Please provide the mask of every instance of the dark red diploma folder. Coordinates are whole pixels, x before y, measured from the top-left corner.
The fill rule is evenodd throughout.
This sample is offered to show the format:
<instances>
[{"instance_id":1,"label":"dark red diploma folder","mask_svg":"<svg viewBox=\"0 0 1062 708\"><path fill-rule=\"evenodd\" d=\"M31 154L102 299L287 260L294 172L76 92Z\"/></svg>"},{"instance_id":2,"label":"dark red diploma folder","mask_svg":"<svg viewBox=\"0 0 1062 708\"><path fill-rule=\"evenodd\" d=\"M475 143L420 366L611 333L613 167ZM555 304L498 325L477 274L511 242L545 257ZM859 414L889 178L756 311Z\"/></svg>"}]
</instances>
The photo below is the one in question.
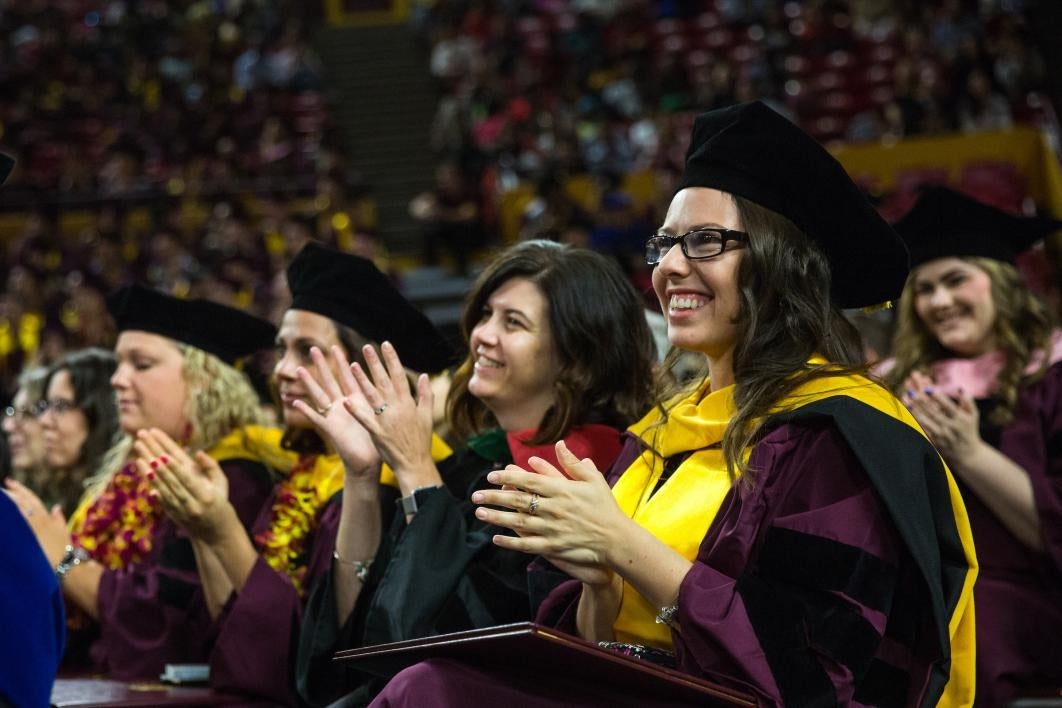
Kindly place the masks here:
<instances>
[{"instance_id":1,"label":"dark red diploma folder","mask_svg":"<svg viewBox=\"0 0 1062 708\"><path fill-rule=\"evenodd\" d=\"M706 706L757 706L755 699L749 695L673 670L645 661L624 656L563 632L525 622L341 651L335 655L334 660L364 672L387 677L423 660L437 658L464 660L478 667L498 666L501 671L514 667L555 676L602 684L614 689L628 689L660 698Z\"/></svg>"}]
</instances>

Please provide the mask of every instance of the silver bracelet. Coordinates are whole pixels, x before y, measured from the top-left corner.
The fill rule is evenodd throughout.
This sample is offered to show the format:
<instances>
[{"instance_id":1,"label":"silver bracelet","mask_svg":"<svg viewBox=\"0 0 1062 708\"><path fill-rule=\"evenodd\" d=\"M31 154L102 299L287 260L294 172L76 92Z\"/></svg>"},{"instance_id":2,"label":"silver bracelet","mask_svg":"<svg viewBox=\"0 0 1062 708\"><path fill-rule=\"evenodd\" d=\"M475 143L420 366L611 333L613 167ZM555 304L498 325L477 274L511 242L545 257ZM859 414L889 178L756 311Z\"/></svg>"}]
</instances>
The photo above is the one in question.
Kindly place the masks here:
<instances>
[{"instance_id":1,"label":"silver bracelet","mask_svg":"<svg viewBox=\"0 0 1062 708\"><path fill-rule=\"evenodd\" d=\"M670 627L674 627L674 618L678 611L678 605L676 604L661 607L654 621L658 624L665 624Z\"/></svg>"},{"instance_id":2,"label":"silver bracelet","mask_svg":"<svg viewBox=\"0 0 1062 708\"><path fill-rule=\"evenodd\" d=\"M83 548L67 544L64 549L64 555L55 568L55 575L58 581L62 582L71 570L81 564L90 560L91 558L88 552Z\"/></svg>"},{"instance_id":3,"label":"silver bracelet","mask_svg":"<svg viewBox=\"0 0 1062 708\"><path fill-rule=\"evenodd\" d=\"M347 565L352 567L358 580L364 584L367 581L371 567L373 563L374 559L370 559L366 561L349 561L342 558L339 554L338 549L334 549L333 554L334 560L342 564Z\"/></svg>"}]
</instances>

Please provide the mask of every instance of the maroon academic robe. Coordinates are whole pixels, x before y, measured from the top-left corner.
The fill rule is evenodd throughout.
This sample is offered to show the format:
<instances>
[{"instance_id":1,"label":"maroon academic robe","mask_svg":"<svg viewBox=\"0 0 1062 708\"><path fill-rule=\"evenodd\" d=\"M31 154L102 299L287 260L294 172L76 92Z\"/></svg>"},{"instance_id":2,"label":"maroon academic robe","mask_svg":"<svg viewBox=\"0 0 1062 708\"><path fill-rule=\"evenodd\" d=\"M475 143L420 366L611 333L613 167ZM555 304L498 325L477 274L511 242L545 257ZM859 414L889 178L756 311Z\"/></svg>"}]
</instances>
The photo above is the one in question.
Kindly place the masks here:
<instances>
[{"instance_id":1,"label":"maroon academic robe","mask_svg":"<svg viewBox=\"0 0 1062 708\"><path fill-rule=\"evenodd\" d=\"M1062 688L1062 361L1050 367L1043 379L1021 388L1013 421L1001 429L986 420L995 403L993 399L978 399L982 437L1025 470L1029 475L1040 520L1044 552L1033 551L1012 535L974 492L959 482L970 520L981 568L975 588L977 619L977 706L1000 706L1026 689Z\"/></svg>"},{"instance_id":2,"label":"maroon academic robe","mask_svg":"<svg viewBox=\"0 0 1062 708\"><path fill-rule=\"evenodd\" d=\"M91 670L119 680L144 679L157 680L166 663L206 663L212 639L211 622L202 593L190 540L168 517L161 515L157 520L150 554L124 570L104 570L98 589L99 622L90 632L91 636L73 640L74 646L90 641ZM229 496L242 523L248 527L259 511L272 485L270 472L262 464L243 459L231 459L220 463L229 481ZM68 665L65 670L78 670Z\"/></svg>"},{"instance_id":3,"label":"maroon academic robe","mask_svg":"<svg viewBox=\"0 0 1062 708\"><path fill-rule=\"evenodd\" d=\"M678 670L755 695L764 706L849 705L904 706L932 704L947 679L948 619L958 600L967 570L939 460L924 438L900 422L829 398L827 408L798 410L804 417L774 429L753 448L749 467L760 471L755 485L735 485L724 500L679 591L677 620L682 632L672 632ZM583 681L556 681L550 676L533 676L515 666L500 673L443 660L420 663L396 675L373 706L457 705L504 705L508 708L556 705L597 706L660 705L653 696L617 691L587 675ZM553 591L538 610L537 621L576 634L575 615L581 584L571 580ZM640 440L629 439L609 477L612 484L642 450Z\"/></svg>"},{"instance_id":4,"label":"maroon academic robe","mask_svg":"<svg viewBox=\"0 0 1062 708\"><path fill-rule=\"evenodd\" d=\"M210 682L212 687L220 691L264 698L285 705L298 705L293 682L294 648L299 634L305 600L296 589L288 575L273 568L259 555L242 590L229 598L214 626L217 636L210 657ZM307 570L303 586L310 589L330 570L341 510L341 493L337 493L319 512L313 530L308 534L304 548ZM275 492L263 506L251 532L254 536L269 527L276 496Z\"/></svg>"}]
</instances>

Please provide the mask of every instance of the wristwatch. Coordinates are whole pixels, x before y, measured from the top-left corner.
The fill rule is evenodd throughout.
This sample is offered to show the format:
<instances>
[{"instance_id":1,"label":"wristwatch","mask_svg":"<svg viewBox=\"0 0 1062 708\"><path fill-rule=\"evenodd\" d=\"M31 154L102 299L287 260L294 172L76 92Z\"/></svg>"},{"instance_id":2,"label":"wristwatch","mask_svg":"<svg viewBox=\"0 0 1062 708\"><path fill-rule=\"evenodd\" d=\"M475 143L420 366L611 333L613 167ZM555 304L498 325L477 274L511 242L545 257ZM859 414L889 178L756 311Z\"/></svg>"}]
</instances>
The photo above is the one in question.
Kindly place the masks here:
<instances>
[{"instance_id":1,"label":"wristwatch","mask_svg":"<svg viewBox=\"0 0 1062 708\"><path fill-rule=\"evenodd\" d=\"M91 558L88 552L83 548L70 545L66 545L64 549L64 555L55 568L55 573L57 580L61 582L73 568L87 561Z\"/></svg>"},{"instance_id":2,"label":"wristwatch","mask_svg":"<svg viewBox=\"0 0 1062 708\"><path fill-rule=\"evenodd\" d=\"M425 502L426 497L433 491L440 488L443 485L436 485L432 486L422 487L416 489L409 495L398 500L397 503L400 507L403 513L408 516L416 514L419 509Z\"/></svg>"}]
</instances>

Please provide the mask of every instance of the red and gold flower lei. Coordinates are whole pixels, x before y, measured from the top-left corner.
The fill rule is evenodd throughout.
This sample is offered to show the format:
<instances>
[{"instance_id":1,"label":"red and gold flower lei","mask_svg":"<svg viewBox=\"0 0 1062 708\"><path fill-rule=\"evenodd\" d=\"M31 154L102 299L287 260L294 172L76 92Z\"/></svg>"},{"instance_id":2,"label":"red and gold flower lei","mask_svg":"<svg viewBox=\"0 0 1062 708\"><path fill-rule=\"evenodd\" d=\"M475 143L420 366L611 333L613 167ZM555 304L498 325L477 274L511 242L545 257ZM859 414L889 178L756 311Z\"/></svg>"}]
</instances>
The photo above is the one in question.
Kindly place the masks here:
<instances>
[{"instance_id":1,"label":"red and gold flower lei","mask_svg":"<svg viewBox=\"0 0 1062 708\"><path fill-rule=\"evenodd\" d=\"M263 558L270 567L289 576L293 585L301 596L305 593L304 581L308 568L304 552L308 536L316 526L318 514L331 497L342 487L343 468L336 455L326 456L308 456L301 458L292 468L287 479L278 485L268 527L254 536Z\"/></svg>"},{"instance_id":2,"label":"red and gold flower lei","mask_svg":"<svg viewBox=\"0 0 1062 708\"><path fill-rule=\"evenodd\" d=\"M111 570L123 569L143 559L152 550L152 534L161 511L158 500L151 497L149 483L137 471L134 464L125 465L111 478L98 496L77 510L72 521L72 543L87 550L92 558Z\"/></svg>"}]
</instances>

